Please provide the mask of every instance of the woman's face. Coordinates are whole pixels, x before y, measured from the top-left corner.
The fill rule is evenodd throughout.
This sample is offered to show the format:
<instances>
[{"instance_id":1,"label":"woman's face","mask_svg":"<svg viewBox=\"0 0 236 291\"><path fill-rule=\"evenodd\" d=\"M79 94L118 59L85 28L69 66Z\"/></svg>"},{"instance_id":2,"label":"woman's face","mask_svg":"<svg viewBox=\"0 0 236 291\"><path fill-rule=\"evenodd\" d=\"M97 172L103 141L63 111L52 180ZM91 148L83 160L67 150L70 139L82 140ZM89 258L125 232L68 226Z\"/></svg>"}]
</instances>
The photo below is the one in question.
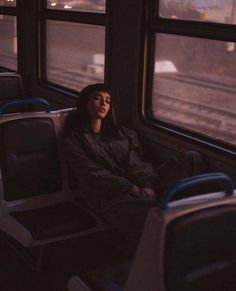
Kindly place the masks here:
<instances>
[{"instance_id":1,"label":"woman's face","mask_svg":"<svg viewBox=\"0 0 236 291\"><path fill-rule=\"evenodd\" d=\"M105 118L110 108L111 98L110 94L107 92L104 91L100 92L96 92L92 93L88 100L87 107L87 108L90 118L95 119L101 119Z\"/></svg>"}]
</instances>

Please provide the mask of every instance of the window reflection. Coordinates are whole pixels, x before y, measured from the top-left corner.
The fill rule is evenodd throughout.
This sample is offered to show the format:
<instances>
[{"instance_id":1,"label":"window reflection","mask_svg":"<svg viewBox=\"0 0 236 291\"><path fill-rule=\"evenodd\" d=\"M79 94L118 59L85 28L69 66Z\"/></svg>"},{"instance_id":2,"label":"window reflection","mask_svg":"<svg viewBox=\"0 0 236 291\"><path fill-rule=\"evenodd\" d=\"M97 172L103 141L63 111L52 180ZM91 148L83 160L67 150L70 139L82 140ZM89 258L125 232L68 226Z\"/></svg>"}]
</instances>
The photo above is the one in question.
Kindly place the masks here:
<instances>
[{"instance_id":1,"label":"window reflection","mask_svg":"<svg viewBox=\"0 0 236 291\"><path fill-rule=\"evenodd\" d=\"M105 4L106 4L105 0L58 0L48 0L47 3L47 7L50 9L69 10L81 11L88 12L104 13L105 11Z\"/></svg>"},{"instance_id":2,"label":"window reflection","mask_svg":"<svg viewBox=\"0 0 236 291\"><path fill-rule=\"evenodd\" d=\"M52 82L56 83L60 85L78 90L80 90L85 86L91 83L102 82L104 81L105 31L105 28L99 26L49 20L47 24L47 79Z\"/></svg>"},{"instance_id":3,"label":"window reflection","mask_svg":"<svg viewBox=\"0 0 236 291\"><path fill-rule=\"evenodd\" d=\"M18 69L17 68L17 50L16 21L16 17L14 16L0 15L0 66L14 70Z\"/></svg>"},{"instance_id":4,"label":"window reflection","mask_svg":"<svg viewBox=\"0 0 236 291\"><path fill-rule=\"evenodd\" d=\"M188 20L203 21L211 22L224 23L236 24L236 0L159 0L159 6L160 16L164 18L168 18Z\"/></svg>"},{"instance_id":5,"label":"window reflection","mask_svg":"<svg viewBox=\"0 0 236 291\"><path fill-rule=\"evenodd\" d=\"M229 143L236 144L236 134L233 132L236 125L236 75L235 71L236 59L236 52L232 47L229 52L229 43L221 41L210 40L173 35L161 34L156 34L154 77L152 103L153 116L185 128L211 136Z\"/></svg>"}]
</instances>

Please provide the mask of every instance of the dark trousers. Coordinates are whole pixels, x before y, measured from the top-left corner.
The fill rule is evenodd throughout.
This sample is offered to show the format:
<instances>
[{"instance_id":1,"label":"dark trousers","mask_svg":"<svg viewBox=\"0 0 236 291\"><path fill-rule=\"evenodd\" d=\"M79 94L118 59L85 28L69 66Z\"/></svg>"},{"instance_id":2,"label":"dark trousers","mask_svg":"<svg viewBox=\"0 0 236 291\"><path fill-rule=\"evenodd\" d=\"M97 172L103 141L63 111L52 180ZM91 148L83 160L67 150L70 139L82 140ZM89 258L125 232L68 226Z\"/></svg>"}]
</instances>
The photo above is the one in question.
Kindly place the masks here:
<instances>
[{"instance_id":1,"label":"dark trousers","mask_svg":"<svg viewBox=\"0 0 236 291\"><path fill-rule=\"evenodd\" d=\"M159 177L155 183L154 187L157 194L157 199L141 198L132 198L113 206L104 213L104 218L119 229L126 236L127 244L123 246L126 253L130 253L132 255L135 251L137 245L142 231L147 214L151 208L157 206L160 197L167 187L175 184L179 180L194 175L200 174L206 172L206 167L202 157L198 152L190 151L171 159L161 166L158 170L158 175Z\"/></svg>"},{"instance_id":2,"label":"dark trousers","mask_svg":"<svg viewBox=\"0 0 236 291\"><path fill-rule=\"evenodd\" d=\"M206 164L201 154L195 151L189 151L185 153L171 159L162 165L157 170L160 178L156 182L155 187L157 194L162 195L167 187L173 186L178 180L188 177L204 173L206 172ZM192 193L187 194L191 196L198 194L197 192L201 189L196 189L197 190ZM184 194L182 192L182 196L175 197L176 199L183 198Z\"/></svg>"}]
</instances>

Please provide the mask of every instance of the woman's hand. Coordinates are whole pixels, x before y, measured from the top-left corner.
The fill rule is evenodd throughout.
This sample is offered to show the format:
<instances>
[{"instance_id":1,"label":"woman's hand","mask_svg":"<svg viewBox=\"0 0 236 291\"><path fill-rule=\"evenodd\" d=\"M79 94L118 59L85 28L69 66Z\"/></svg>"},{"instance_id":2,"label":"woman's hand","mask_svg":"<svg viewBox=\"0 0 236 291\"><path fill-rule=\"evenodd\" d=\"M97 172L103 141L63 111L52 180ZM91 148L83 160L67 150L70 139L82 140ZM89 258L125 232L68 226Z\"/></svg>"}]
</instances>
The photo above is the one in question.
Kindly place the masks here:
<instances>
[{"instance_id":1,"label":"woman's hand","mask_svg":"<svg viewBox=\"0 0 236 291\"><path fill-rule=\"evenodd\" d=\"M130 189L132 193L136 195L140 194L141 191L140 190L138 186L134 185L133 185L131 189Z\"/></svg>"},{"instance_id":2,"label":"woman's hand","mask_svg":"<svg viewBox=\"0 0 236 291\"><path fill-rule=\"evenodd\" d=\"M149 188L141 188L141 192L143 195L143 196L148 198L153 199L156 197L156 194L153 189Z\"/></svg>"},{"instance_id":3,"label":"woman's hand","mask_svg":"<svg viewBox=\"0 0 236 291\"><path fill-rule=\"evenodd\" d=\"M149 188L141 188L141 190L138 186L134 185L133 185L131 189L130 189L134 197L138 197L140 198L144 197L145 198L154 199L156 196L156 194L153 189Z\"/></svg>"}]
</instances>

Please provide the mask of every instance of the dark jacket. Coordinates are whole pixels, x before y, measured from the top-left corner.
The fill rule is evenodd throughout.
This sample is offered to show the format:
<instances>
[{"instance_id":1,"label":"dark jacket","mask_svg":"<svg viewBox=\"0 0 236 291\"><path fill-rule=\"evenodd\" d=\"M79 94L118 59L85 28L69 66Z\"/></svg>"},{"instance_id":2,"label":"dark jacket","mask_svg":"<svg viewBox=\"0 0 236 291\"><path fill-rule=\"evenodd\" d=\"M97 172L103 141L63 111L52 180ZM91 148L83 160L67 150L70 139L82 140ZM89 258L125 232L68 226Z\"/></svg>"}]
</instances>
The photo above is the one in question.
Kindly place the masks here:
<instances>
[{"instance_id":1,"label":"dark jacket","mask_svg":"<svg viewBox=\"0 0 236 291\"><path fill-rule=\"evenodd\" d=\"M141 147L135 132L129 129L122 127L118 132L118 136L111 138L97 136L91 133L81 133L81 131L74 129L71 134L66 139L66 150L69 164L75 176L79 192L94 210L103 211L115 203L118 203L126 199L131 199L129 190L134 184L141 188L146 187L152 188L152 181L155 175L152 165L143 159Z\"/></svg>"}]
</instances>

